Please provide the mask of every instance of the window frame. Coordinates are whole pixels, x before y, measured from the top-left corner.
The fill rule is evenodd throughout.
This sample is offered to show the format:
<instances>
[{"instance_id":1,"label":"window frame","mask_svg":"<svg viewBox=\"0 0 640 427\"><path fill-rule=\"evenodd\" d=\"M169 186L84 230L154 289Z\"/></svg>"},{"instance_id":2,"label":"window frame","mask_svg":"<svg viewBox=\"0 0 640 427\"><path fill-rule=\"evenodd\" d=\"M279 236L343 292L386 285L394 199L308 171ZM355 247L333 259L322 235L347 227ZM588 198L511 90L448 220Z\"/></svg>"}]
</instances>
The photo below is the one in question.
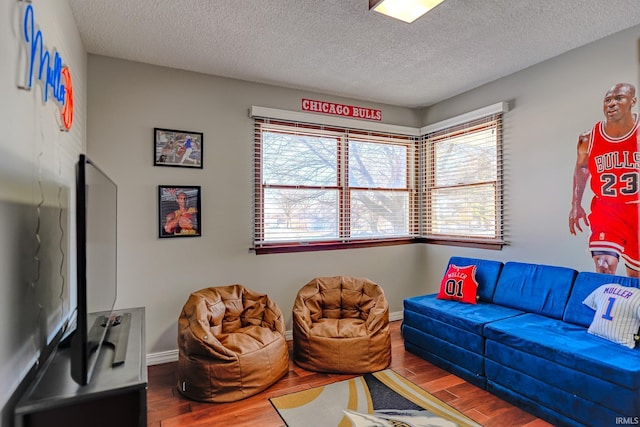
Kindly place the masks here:
<instances>
[{"instance_id":1,"label":"window frame","mask_svg":"<svg viewBox=\"0 0 640 427\"><path fill-rule=\"evenodd\" d=\"M422 243L499 250L508 243L505 237L506 212L504 192L503 157L503 114L509 110L508 102L500 102L430 125L420 128L407 127L354 119L252 106L250 110L250 116L254 121L254 194L253 231L251 251L261 254L335 250ZM412 139L416 143L412 153L413 167L411 172L407 171L407 176L413 174L412 181L414 186L409 196L409 234L402 237L351 239L338 239L334 241L306 241L265 243L255 237L264 225L264 219L260 217L262 207L258 207L264 200L261 178L261 137L257 124L263 122L296 124L304 127L348 130L356 133L361 132L369 135L390 134ZM431 156L426 147L427 136L436 132L473 122L488 116L499 116L497 156L500 162L496 187L498 193L496 209L497 215L496 229L499 234L497 238L469 238L434 236L425 232L425 215L428 210L426 184L427 170ZM345 176L348 180L348 169Z\"/></svg>"},{"instance_id":2,"label":"window frame","mask_svg":"<svg viewBox=\"0 0 640 427\"><path fill-rule=\"evenodd\" d=\"M421 222L423 229L421 240L425 243L493 249L500 249L507 244L504 237L505 213L504 202L503 145L503 115L501 111L487 116L467 120L427 132L423 135L422 144L423 169L421 173L423 177L421 192L423 199L423 215ZM494 185L494 218L495 224L493 237L483 237L470 235L438 233L432 231L434 214L432 196L435 190L473 188L481 185ZM447 185L437 185L435 175L438 168L436 154L436 145L441 142L448 141L453 141L457 138L463 138L476 132L481 132L489 129L494 130L496 163L495 180Z\"/></svg>"},{"instance_id":3,"label":"window frame","mask_svg":"<svg viewBox=\"0 0 640 427\"><path fill-rule=\"evenodd\" d=\"M417 136L322 125L256 117L254 124L255 135L254 150L254 220L253 249L257 254L302 251L324 250L405 244L414 242L419 233L419 220L417 210L419 199L417 191L417 155L419 140ZM314 136L326 134L337 141L336 166L336 186L323 187L302 185L271 185L264 182L263 167L264 158L262 132L274 132L308 134ZM335 189L338 193L337 210L338 214L337 229L337 239L293 239L289 241L265 241L265 192L268 188L293 189ZM350 236L351 232L352 192L362 190L377 192L401 192L407 194L407 235L358 237ZM406 150L406 158L404 178L405 186L400 188L383 186L369 187L351 185L349 175L349 151L351 143L370 143L403 146Z\"/></svg>"}]
</instances>

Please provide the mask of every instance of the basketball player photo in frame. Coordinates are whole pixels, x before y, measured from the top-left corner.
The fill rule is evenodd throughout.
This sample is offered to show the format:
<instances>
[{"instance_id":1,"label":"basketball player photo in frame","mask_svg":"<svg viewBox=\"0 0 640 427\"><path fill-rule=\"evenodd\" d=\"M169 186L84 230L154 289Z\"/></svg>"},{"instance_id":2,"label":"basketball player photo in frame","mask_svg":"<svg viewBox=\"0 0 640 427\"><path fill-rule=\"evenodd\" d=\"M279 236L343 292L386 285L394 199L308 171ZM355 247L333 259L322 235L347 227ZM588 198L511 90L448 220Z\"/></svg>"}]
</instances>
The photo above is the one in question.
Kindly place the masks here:
<instances>
[{"instance_id":1,"label":"basketball player photo in frame","mask_svg":"<svg viewBox=\"0 0 640 427\"><path fill-rule=\"evenodd\" d=\"M201 214L201 186L168 186L162 185L158 187L159 209L159 238L188 237L197 237L201 236L202 229Z\"/></svg>"}]
</instances>

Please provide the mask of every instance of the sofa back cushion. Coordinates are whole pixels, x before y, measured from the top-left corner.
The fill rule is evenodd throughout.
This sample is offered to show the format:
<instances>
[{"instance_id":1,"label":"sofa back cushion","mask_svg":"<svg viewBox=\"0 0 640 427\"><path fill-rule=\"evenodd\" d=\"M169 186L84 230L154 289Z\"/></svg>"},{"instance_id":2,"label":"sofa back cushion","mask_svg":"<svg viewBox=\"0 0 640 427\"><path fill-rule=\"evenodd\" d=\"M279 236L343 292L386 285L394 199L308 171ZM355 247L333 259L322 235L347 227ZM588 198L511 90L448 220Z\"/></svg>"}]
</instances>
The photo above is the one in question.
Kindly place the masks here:
<instances>
[{"instance_id":1,"label":"sofa back cushion","mask_svg":"<svg viewBox=\"0 0 640 427\"><path fill-rule=\"evenodd\" d=\"M480 301L492 302L497 281L503 266L503 262L483 259L460 257L451 257L448 264L443 273L444 275L448 270L450 265L455 265L459 267L464 267L474 265L476 266L475 274L475 278L478 284L477 294Z\"/></svg>"},{"instance_id":2,"label":"sofa back cushion","mask_svg":"<svg viewBox=\"0 0 640 427\"><path fill-rule=\"evenodd\" d=\"M574 281L578 271L564 267L514 262L507 262L503 268L496 286L493 302L497 304L557 319L561 319Z\"/></svg>"},{"instance_id":3,"label":"sofa back cushion","mask_svg":"<svg viewBox=\"0 0 640 427\"><path fill-rule=\"evenodd\" d=\"M594 310L582 303L586 297L601 285L613 283L640 288L640 282L637 278L590 272L580 272L577 277L570 295L567 304L563 319L564 321L586 327L589 327L594 317Z\"/></svg>"}]
</instances>

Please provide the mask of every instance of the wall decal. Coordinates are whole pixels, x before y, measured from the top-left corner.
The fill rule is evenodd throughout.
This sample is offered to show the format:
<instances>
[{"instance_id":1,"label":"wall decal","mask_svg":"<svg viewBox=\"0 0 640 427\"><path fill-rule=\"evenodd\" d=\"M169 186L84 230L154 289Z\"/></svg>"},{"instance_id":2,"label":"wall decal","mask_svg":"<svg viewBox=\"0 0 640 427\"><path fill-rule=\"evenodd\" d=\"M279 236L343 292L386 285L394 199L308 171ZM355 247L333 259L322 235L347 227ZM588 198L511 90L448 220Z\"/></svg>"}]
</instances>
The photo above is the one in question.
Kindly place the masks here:
<instances>
[{"instance_id":1,"label":"wall decal","mask_svg":"<svg viewBox=\"0 0 640 427\"><path fill-rule=\"evenodd\" d=\"M638 131L639 121L638 114L633 112L637 99L634 85L627 83L616 83L606 93L603 100L604 120L598 122L588 131L581 134L578 139L569 224L570 233L574 235L590 228L589 247L596 271L600 273L615 274L620 260L624 262L627 275L636 277L640 274L639 227L640 150L638 143ZM582 200L588 181L594 196L590 202L590 214L582 207Z\"/></svg>"}]
</instances>

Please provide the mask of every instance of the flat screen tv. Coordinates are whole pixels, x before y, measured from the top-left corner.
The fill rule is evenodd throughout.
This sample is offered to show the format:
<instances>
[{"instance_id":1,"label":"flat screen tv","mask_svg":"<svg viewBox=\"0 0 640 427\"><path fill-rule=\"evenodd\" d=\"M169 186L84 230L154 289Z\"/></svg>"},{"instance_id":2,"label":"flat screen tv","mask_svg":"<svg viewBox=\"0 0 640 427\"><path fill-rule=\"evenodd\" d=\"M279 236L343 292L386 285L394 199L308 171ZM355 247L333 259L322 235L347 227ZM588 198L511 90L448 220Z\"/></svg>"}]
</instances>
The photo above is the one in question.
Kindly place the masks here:
<instances>
[{"instance_id":1,"label":"flat screen tv","mask_svg":"<svg viewBox=\"0 0 640 427\"><path fill-rule=\"evenodd\" d=\"M85 155L80 155L76 171L76 227L77 249L77 295L76 328L71 337L70 349L71 375L74 381L84 386L90 382L101 349L109 336L109 330L119 322L112 315L116 299L117 283L117 185Z\"/></svg>"}]
</instances>

